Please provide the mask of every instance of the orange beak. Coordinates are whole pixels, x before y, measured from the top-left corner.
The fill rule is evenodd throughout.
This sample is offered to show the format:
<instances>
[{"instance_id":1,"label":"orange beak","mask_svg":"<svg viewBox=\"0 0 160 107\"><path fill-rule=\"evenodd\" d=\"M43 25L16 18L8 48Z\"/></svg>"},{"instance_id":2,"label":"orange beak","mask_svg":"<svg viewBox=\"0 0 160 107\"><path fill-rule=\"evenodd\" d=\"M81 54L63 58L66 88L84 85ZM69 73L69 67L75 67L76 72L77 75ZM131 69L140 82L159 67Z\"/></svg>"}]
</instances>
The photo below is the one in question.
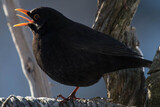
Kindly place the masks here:
<instances>
[{"instance_id":1,"label":"orange beak","mask_svg":"<svg viewBox=\"0 0 160 107\"><path fill-rule=\"evenodd\" d=\"M26 26L29 24L34 23L34 21L27 18L21 15L17 14L17 16L18 16L28 21L28 22L16 24L12 27ZM30 15L26 14L30 11L26 10L18 8L19 9L15 9L15 11L18 11L28 16Z\"/></svg>"}]
</instances>

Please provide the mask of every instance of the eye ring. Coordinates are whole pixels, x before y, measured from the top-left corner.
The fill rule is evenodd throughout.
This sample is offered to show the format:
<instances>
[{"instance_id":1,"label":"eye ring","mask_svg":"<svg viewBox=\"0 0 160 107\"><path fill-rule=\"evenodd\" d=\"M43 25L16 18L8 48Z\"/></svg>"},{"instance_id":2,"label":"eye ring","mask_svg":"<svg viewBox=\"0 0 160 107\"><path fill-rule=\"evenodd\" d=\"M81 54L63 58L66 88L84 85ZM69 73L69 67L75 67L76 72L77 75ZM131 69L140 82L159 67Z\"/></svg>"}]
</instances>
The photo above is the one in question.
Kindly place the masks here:
<instances>
[{"instance_id":1,"label":"eye ring","mask_svg":"<svg viewBox=\"0 0 160 107\"><path fill-rule=\"evenodd\" d=\"M41 17L37 14L35 14L33 18L36 20L37 20Z\"/></svg>"}]
</instances>

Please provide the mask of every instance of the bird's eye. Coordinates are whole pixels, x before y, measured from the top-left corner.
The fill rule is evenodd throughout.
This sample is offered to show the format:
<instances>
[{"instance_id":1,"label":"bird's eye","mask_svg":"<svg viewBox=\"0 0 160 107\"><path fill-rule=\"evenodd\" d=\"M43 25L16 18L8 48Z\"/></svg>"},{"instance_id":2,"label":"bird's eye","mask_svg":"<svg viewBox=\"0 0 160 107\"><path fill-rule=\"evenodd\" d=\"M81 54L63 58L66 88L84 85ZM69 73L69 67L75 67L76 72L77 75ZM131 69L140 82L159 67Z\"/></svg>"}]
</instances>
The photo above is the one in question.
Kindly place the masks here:
<instances>
[{"instance_id":1,"label":"bird's eye","mask_svg":"<svg viewBox=\"0 0 160 107\"><path fill-rule=\"evenodd\" d=\"M33 18L36 20L37 20L41 17L37 14L35 14Z\"/></svg>"}]
</instances>

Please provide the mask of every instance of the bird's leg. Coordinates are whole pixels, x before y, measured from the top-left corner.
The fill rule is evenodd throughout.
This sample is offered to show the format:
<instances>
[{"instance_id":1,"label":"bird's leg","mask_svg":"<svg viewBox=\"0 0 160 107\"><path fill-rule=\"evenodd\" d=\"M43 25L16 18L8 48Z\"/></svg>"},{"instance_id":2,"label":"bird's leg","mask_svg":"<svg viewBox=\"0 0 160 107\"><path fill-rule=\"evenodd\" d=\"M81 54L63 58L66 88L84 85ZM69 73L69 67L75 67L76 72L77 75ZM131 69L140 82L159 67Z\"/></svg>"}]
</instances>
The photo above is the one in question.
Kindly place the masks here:
<instances>
[{"instance_id":1,"label":"bird's leg","mask_svg":"<svg viewBox=\"0 0 160 107\"><path fill-rule=\"evenodd\" d=\"M71 99L78 99L80 98L76 98L75 93L76 95L76 93L80 87L76 87L72 93L70 94L68 98Z\"/></svg>"},{"instance_id":2,"label":"bird's leg","mask_svg":"<svg viewBox=\"0 0 160 107\"><path fill-rule=\"evenodd\" d=\"M64 96L60 95L57 96L58 99L59 97L63 99L64 100L60 102L64 103L68 101L68 100L73 99L71 100L80 99L75 96L75 95L78 90L80 87L76 87L72 93L66 98Z\"/></svg>"}]
</instances>

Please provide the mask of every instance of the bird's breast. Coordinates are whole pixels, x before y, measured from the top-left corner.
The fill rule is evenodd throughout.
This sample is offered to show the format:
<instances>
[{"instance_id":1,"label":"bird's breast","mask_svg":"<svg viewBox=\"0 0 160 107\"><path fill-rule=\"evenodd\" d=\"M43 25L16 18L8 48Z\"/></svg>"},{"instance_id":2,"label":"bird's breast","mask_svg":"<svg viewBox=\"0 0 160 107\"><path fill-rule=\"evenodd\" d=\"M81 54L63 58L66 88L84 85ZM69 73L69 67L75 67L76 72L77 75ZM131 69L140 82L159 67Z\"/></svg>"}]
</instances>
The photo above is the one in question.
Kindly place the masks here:
<instances>
[{"instance_id":1,"label":"bird's breast","mask_svg":"<svg viewBox=\"0 0 160 107\"><path fill-rule=\"evenodd\" d=\"M53 79L63 84L78 86L85 86L90 85L98 81L100 78L102 74L99 72L98 74L99 67L96 61L96 55L91 55L87 53L80 51L75 50L68 47L67 44L62 43L61 41L55 38L38 37L34 37L33 40L33 51L38 64L44 72L45 72ZM74 79L75 77L75 81Z\"/></svg>"}]
</instances>

